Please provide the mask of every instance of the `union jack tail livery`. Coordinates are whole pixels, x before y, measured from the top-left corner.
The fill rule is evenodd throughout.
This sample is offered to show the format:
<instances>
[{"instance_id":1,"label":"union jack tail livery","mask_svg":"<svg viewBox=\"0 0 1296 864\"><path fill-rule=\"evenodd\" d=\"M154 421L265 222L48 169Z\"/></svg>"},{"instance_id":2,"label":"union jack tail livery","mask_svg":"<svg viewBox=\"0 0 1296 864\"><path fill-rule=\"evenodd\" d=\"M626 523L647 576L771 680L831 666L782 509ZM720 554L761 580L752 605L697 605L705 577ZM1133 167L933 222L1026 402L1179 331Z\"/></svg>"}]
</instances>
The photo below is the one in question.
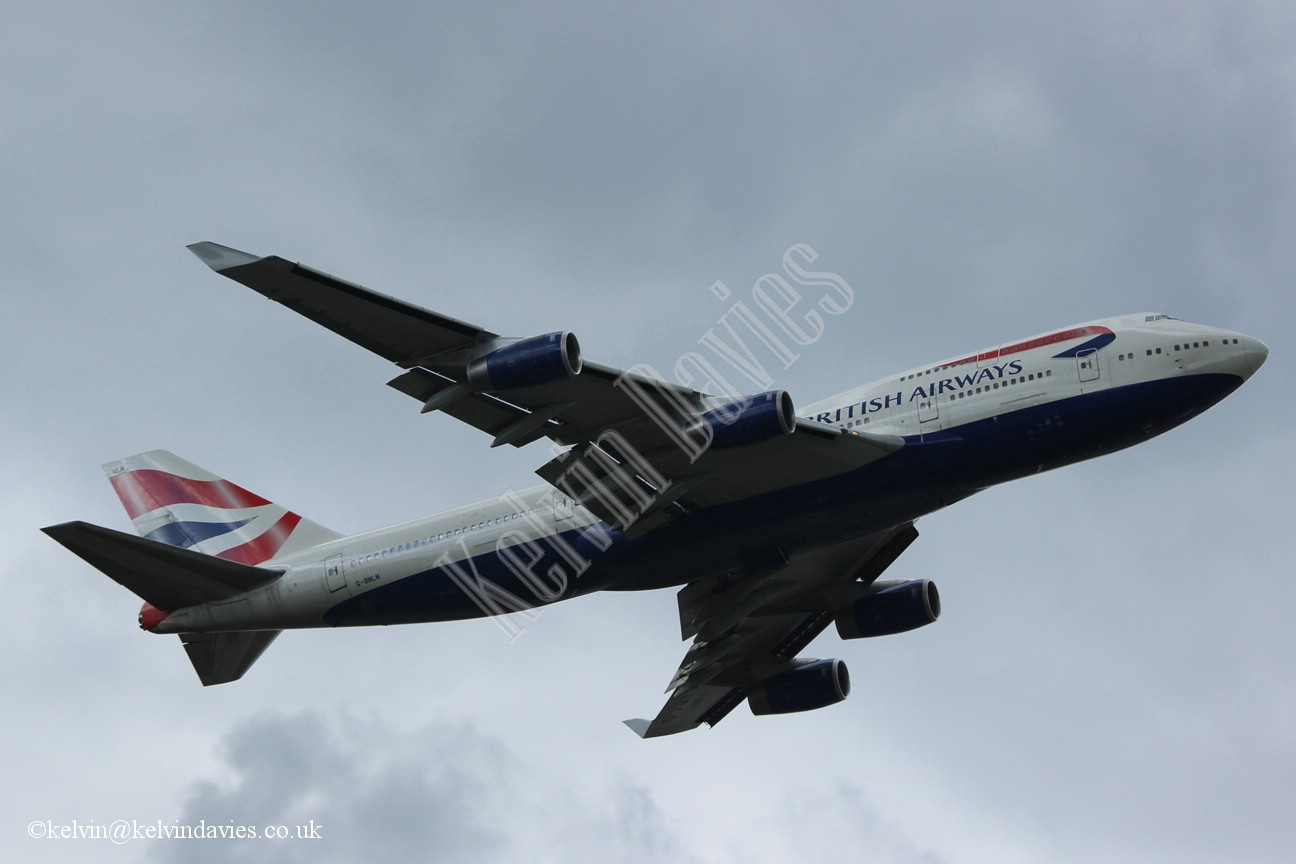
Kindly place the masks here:
<instances>
[{"instance_id":1,"label":"union jack tail livery","mask_svg":"<svg viewBox=\"0 0 1296 864\"><path fill-rule=\"evenodd\" d=\"M219 604L230 610L244 605L237 598L278 583L285 568L275 564L279 559L338 539L342 536L164 450L153 450L103 466L139 537L79 521L47 527L45 533L146 601L139 613L140 628L156 632L176 610L204 604ZM212 685L238 680L282 631L279 627L258 625L224 629L219 632L183 632L179 636L203 685Z\"/></svg>"},{"instance_id":2,"label":"union jack tail livery","mask_svg":"<svg viewBox=\"0 0 1296 864\"><path fill-rule=\"evenodd\" d=\"M153 450L102 466L141 538L189 549L242 564L255 565L338 538L342 536L165 450Z\"/></svg>"}]
</instances>

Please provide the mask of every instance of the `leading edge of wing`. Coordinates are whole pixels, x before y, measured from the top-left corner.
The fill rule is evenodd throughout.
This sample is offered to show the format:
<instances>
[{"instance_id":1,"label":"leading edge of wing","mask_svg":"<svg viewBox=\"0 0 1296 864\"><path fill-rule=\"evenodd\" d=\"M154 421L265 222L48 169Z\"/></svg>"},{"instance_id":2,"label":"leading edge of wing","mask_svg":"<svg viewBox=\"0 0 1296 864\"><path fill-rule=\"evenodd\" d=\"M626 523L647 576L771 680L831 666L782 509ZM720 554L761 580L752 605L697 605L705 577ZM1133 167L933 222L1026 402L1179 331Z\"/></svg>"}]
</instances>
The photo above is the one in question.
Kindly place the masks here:
<instances>
[{"instance_id":1,"label":"leading edge of wing","mask_svg":"<svg viewBox=\"0 0 1296 864\"><path fill-rule=\"evenodd\" d=\"M396 364L409 367L428 357L468 346L497 336L480 327L371 290L277 256L260 257L211 242L199 242L186 247L214 271L241 284Z\"/></svg>"}]
</instances>

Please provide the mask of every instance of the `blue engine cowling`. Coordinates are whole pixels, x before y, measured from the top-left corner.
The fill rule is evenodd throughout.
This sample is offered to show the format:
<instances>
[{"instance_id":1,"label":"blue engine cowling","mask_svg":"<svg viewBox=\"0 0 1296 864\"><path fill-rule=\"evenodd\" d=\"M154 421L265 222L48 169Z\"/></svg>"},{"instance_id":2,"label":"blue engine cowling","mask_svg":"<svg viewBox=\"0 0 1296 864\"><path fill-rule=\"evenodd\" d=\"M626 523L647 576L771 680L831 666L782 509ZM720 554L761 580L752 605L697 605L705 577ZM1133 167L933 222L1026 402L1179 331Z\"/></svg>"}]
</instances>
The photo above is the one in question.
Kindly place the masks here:
<instances>
[{"instance_id":1,"label":"blue engine cowling","mask_svg":"<svg viewBox=\"0 0 1296 864\"><path fill-rule=\"evenodd\" d=\"M748 691L748 703L752 713L758 715L791 713L816 709L843 701L850 693L849 673L844 662L837 659L823 659L809 662L773 676L758 686Z\"/></svg>"},{"instance_id":2,"label":"blue engine cowling","mask_svg":"<svg viewBox=\"0 0 1296 864\"><path fill-rule=\"evenodd\" d=\"M574 334L567 330L519 340L472 361L467 368L468 381L479 391L501 391L543 384L578 374L582 365L579 344Z\"/></svg>"},{"instance_id":3,"label":"blue engine cowling","mask_svg":"<svg viewBox=\"0 0 1296 864\"><path fill-rule=\"evenodd\" d=\"M710 427L710 447L718 448L742 446L789 434L795 429L796 417L791 397L786 391L778 390L755 395L706 412L700 418L695 427Z\"/></svg>"},{"instance_id":4,"label":"blue engine cowling","mask_svg":"<svg viewBox=\"0 0 1296 864\"><path fill-rule=\"evenodd\" d=\"M837 616L836 627L840 638L847 639L889 635L914 629L936 621L940 613L940 598L934 582L927 580L914 580L890 586L858 600Z\"/></svg>"}]
</instances>

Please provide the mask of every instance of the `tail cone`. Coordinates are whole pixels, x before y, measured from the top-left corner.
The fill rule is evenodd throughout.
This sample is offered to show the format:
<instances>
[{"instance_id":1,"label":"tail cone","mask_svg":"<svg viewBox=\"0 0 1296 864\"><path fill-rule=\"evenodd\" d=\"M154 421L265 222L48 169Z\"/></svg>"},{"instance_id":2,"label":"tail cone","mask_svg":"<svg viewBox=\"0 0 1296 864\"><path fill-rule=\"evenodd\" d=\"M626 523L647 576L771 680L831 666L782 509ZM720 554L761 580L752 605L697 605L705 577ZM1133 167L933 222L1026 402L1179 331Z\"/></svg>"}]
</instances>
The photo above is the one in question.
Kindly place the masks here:
<instances>
[{"instance_id":1,"label":"tail cone","mask_svg":"<svg viewBox=\"0 0 1296 864\"><path fill-rule=\"evenodd\" d=\"M140 609L139 618L139 624L140 628L146 631L153 632L160 623L171 614L171 611L163 610L159 609L146 601Z\"/></svg>"}]
</instances>

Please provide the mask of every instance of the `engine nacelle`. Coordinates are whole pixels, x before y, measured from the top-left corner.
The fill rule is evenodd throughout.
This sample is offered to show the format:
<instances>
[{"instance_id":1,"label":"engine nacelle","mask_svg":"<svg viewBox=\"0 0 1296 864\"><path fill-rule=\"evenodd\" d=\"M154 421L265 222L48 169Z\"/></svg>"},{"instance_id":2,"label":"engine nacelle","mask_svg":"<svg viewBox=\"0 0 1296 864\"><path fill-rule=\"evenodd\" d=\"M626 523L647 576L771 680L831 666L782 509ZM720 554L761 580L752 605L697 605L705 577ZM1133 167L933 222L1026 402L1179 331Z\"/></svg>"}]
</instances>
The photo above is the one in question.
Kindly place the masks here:
<instances>
[{"instance_id":1,"label":"engine nacelle","mask_svg":"<svg viewBox=\"0 0 1296 864\"><path fill-rule=\"evenodd\" d=\"M470 362L467 371L468 380L477 391L502 391L543 384L578 374L582 366L579 343L571 331L564 331L523 339L495 350Z\"/></svg>"},{"instance_id":2,"label":"engine nacelle","mask_svg":"<svg viewBox=\"0 0 1296 864\"><path fill-rule=\"evenodd\" d=\"M836 627L840 638L849 639L888 635L912 630L936 621L940 613L940 598L934 582L927 580L915 580L892 585L858 600L837 616Z\"/></svg>"},{"instance_id":3,"label":"engine nacelle","mask_svg":"<svg viewBox=\"0 0 1296 864\"><path fill-rule=\"evenodd\" d=\"M791 397L786 391L778 390L755 395L706 412L701 417L694 428L710 427L710 447L717 448L742 446L789 434L795 429L796 417Z\"/></svg>"},{"instance_id":4,"label":"engine nacelle","mask_svg":"<svg viewBox=\"0 0 1296 864\"><path fill-rule=\"evenodd\" d=\"M811 661L773 676L758 686L748 691L748 703L752 713L758 715L791 713L816 709L843 701L850 693L849 673L844 662L835 658Z\"/></svg>"}]
</instances>

